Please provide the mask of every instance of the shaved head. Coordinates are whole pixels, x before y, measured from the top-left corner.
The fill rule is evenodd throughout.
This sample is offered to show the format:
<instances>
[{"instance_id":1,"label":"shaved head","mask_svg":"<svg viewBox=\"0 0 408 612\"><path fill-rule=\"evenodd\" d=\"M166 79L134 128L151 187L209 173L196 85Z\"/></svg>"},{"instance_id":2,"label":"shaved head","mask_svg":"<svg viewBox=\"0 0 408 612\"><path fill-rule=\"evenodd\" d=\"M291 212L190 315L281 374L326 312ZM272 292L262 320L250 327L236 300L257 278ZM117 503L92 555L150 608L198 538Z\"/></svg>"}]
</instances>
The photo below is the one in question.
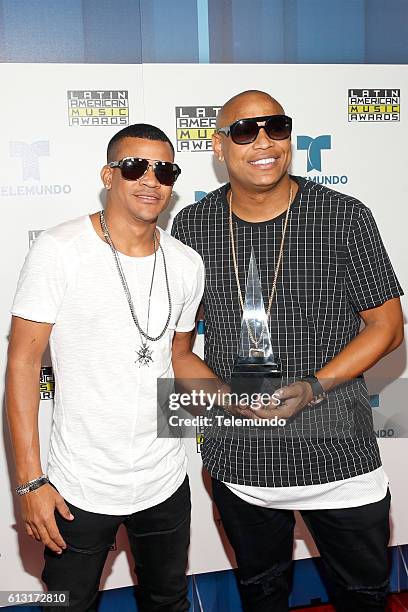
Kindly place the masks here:
<instances>
[{"instance_id":1,"label":"shaved head","mask_svg":"<svg viewBox=\"0 0 408 612\"><path fill-rule=\"evenodd\" d=\"M221 162L225 162L228 172L232 191L236 194L265 194L276 188L283 190L287 202L290 185L288 170L291 160L291 141L289 133L284 139L270 137L264 125L258 125L266 120L259 121L254 138L246 143L237 142L229 135L217 131L217 129L224 128L242 119L260 118L278 115L286 115L282 105L268 93L257 90L248 90L235 95L224 104L217 115L216 129L212 137L212 145L215 156Z\"/></svg>"},{"instance_id":2,"label":"shaved head","mask_svg":"<svg viewBox=\"0 0 408 612\"><path fill-rule=\"evenodd\" d=\"M284 114L284 110L280 103L267 93L259 90L249 90L240 93L234 96L227 101L218 112L216 126L218 128L224 127L239 119L243 118L268 115L269 114ZM259 110L264 108L266 112Z\"/></svg>"}]
</instances>

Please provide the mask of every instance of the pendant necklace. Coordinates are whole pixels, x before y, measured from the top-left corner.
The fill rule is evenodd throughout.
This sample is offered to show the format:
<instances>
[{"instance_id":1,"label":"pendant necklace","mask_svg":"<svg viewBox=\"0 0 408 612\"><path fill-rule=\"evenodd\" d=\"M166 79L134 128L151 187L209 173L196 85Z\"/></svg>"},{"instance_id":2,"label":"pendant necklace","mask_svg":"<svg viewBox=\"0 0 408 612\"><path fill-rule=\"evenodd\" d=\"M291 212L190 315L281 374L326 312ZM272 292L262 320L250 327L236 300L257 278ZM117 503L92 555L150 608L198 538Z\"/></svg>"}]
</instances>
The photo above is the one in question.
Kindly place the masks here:
<instances>
[{"instance_id":1,"label":"pendant necklace","mask_svg":"<svg viewBox=\"0 0 408 612\"><path fill-rule=\"evenodd\" d=\"M136 313L131 295L125 275L120 260L119 255L113 243L105 220L104 211L100 211L100 224L104 237L110 248L114 257L115 263L128 304L133 321L139 333L141 345L136 351L137 357L135 363L140 366L149 366L153 361L153 351L148 342L155 342L161 339L167 331L170 321L172 311L172 307L170 290L166 263L165 254L161 244L156 237L156 228L154 231L153 238L154 260L148 300L146 332L142 329L138 319ZM158 248L162 255L168 301L168 315L164 327L160 334L154 337L149 335L149 324L151 299L156 267L156 257Z\"/></svg>"},{"instance_id":2,"label":"pendant necklace","mask_svg":"<svg viewBox=\"0 0 408 612\"><path fill-rule=\"evenodd\" d=\"M268 322L271 311L273 300L276 290L277 281L282 259L286 233L292 201L293 191L291 184L289 192L288 204L284 221L280 247L277 264L276 264L274 276L266 314L266 319ZM228 198L229 210L229 229L231 249L234 270L238 291L239 300L242 311L244 311L244 301L240 283L233 227L232 214L232 189ZM256 335L256 329L252 330L248 319L245 319L249 338L252 346L249 350L249 355L253 357L264 357L264 350L258 346L262 340L265 329L265 321L262 322L262 328L257 338Z\"/></svg>"}]
</instances>

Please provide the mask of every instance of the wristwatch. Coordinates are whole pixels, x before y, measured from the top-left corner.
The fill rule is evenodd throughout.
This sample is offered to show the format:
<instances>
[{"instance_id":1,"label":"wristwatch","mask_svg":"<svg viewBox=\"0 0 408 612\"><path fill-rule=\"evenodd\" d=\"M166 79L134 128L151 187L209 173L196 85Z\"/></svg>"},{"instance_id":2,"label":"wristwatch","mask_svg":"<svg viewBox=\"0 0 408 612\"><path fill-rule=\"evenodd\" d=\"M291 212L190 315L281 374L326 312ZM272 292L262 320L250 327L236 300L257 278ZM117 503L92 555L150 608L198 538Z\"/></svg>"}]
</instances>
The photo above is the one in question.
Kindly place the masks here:
<instances>
[{"instance_id":1,"label":"wristwatch","mask_svg":"<svg viewBox=\"0 0 408 612\"><path fill-rule=\"evenodd\" d=\"M304 377L300 379L300 382L307 382L311 387L313 396L311 401L307 405L315 405L320 403L327 398L327 394L324 390L321 384L316 376L313 375L311 376Z\"/></svg>"}]
</instances>

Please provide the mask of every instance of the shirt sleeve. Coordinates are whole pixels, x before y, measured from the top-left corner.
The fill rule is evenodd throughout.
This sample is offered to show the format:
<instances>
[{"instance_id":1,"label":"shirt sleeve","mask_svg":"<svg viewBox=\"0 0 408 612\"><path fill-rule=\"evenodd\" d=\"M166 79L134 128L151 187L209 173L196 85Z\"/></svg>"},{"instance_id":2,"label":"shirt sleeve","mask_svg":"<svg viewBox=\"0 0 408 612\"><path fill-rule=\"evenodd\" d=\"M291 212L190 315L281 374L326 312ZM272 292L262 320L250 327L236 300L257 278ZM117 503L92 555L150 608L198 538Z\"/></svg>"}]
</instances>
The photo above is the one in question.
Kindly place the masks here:
<instances>
[{"instance_id":1,"label":"shirt sleeve","mask_svg":"<svg viewBox=\"0 0 408 612\"><path fill-rule=\"evenodd\" d=\"M195 328L196 315L201 302L204 290L205 276L204 264L200 256L197 254L197 264L195 273L192 277L188 275L188 280L190 288L176 327L176 332L188 332Z\"/></svg>"},{"instance_id":2,"label":"shirt sleeve","mask_svg":"<svg viewBox=\"0 0 408 612\"><path fill-rule=\"evenodd\" d=\"M403 291L398 281L383 243L377 226L371 211L365 206L360 209L360 214L353 227L348 240L348 259L346 277L346 288L349 300L355 309L360 312L380 305L390 299L403 295Z\"/></svg>"},{"instance_id":3,"label":"shirt sleeve","mask_svg":"<svg viewBox=\"0 0 408 612\"><path fill-rule=\"evenodd\" d=\"M20 274L16 292L11 310L12 315L37 322L52 323L56 322L59 309L60 309L66 286L66 281L60 249L54 238L45 232L36 239L27 255Z\"/></svg>"},{"instance_id":4,"label":"shirt sleeve","mask_svg":"<svg viewBox=\"0 0 408 612\"><path fill-rule=\"evenodd\" d=\"M178 219L177 220L178 215L177 214L173 221L171 229L171 235L182 242L183 242L182 238L180 236L179 226Z\"/></svg>"}]
</instances>

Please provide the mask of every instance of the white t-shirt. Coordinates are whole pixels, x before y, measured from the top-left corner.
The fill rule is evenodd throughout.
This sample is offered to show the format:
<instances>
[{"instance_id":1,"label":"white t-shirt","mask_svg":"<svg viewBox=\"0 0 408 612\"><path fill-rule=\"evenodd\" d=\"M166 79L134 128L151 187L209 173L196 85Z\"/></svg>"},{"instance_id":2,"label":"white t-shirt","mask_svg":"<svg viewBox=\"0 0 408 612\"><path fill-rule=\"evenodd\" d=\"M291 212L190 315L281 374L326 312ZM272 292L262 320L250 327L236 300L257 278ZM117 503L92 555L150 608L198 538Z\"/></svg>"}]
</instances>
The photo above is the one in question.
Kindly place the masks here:
<instances>
[{"instance_id":1,"label":"white t-shirt","mask_svg":"<svg viewBox=\"0 0 408 612\"><path fill-rule=\"evenodd\" d=\"M140 343L139 333L133 321L110 247L98 237L88 216L83 216L43 232L33 244L22 269L12 309L13 315L34 321L54 324L50 337L50 350L55 379L54 412L49 454L48 475L63 497L74 505L87 511L115 515L130 514L160 503L172 495L183 482L186 472L186 456L181 439L157 438L157 377L172 378L171 348L174 331L186 332L193 329L204 286L204 268L200 255L160 229L160 238L165 254L171 294L172 310L169 328L161 339L149 344L153 351L153 363L147 368L135 364ZM134 257L119 255L142 329L146 330L147 308L154 256ZM168 316L168 304L162 254L159 249L150 310L149 335L156 336L161 332Z\"/></svg>"},{"instance_id":2,"label":"white t-shirt","mask_svg":"<svg viewBox=\"0 0 408 612\"><path fill-rule=\"evenodd\" d=\"M225 483L232 492L248 503L268 508L295 510L308 510L346 508L361 506L379 501L385 497L388 486L388 478L382 466L376 470L347 479L322 484L302 486L278 487L263 487L249 486Z\"/></svg>"}]
</instances>

